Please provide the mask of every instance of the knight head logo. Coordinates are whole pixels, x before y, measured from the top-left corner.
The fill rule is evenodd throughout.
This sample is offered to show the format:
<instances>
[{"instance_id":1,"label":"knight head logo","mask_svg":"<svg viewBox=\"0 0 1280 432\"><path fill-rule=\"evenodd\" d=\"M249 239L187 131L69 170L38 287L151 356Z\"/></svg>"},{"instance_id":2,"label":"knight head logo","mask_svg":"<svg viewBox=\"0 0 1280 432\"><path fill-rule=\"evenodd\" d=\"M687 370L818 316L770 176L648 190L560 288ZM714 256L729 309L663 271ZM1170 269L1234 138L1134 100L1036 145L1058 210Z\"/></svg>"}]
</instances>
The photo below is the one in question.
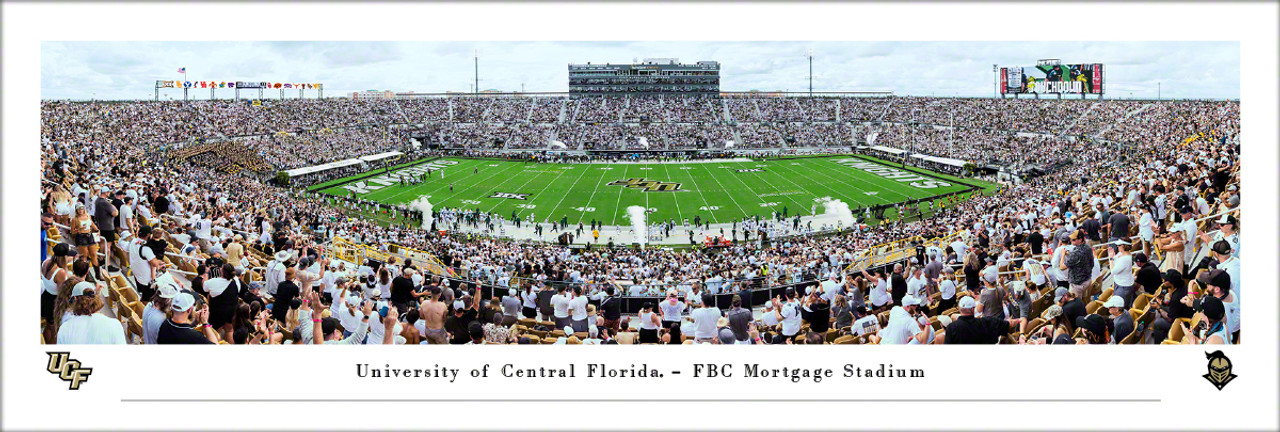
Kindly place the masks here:
<instances>
[{"instance_id":1,"label":"knight head logo","mask_svg":"<svg viewBox=\"0 0 1280 432\"><path fill-rule=\"evenodd\" d=\"M1232 365L1230 360L1220 350L1212 353L1205 353L1208 360L1208 373L1202 376L1214 385L1220 390L1228 383L1238 376L1231 373Z\"/></svg>"}]
</instances>

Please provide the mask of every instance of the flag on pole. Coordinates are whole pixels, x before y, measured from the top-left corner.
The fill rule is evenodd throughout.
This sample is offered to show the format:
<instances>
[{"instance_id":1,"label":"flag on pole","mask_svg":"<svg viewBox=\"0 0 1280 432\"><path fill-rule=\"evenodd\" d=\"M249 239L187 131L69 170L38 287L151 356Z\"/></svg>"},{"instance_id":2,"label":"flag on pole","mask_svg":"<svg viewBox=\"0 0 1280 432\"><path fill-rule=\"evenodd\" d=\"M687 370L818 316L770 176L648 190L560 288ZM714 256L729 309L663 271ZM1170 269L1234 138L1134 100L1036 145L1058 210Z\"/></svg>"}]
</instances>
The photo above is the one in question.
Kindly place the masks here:
<instances>
[{"instance_id":1,"label":"flag on pole","mask_svg":"<svg viewBox=\"0 0 1280 432\"><path fill-rule=\"evenodd\" d=\"M182 67L178 69L178 73L186 73L185 67Z\"/></svg>"}]
</instances>

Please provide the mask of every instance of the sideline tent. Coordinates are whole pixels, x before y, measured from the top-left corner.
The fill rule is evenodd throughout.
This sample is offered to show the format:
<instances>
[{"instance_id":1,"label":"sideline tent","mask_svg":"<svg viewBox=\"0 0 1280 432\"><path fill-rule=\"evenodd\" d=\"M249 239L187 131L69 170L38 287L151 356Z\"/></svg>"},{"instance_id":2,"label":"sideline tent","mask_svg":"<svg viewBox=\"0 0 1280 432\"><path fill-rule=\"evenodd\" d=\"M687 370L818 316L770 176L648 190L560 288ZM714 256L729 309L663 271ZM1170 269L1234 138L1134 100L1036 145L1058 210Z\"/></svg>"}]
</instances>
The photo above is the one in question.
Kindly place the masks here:
<instances>
[{"instance_id":1,"label":"sideline tent","mask_svg":"<svg viewBox=\"0 0 1280 432\"><path fill-rule=\"evenodd\" d=\"M372 162L404 154L400 152L396 151L394 152L389 152L332 162L320 165L300 168L284 171L291 177L295 177L349 166L368 162Z\"/></svg>"},{"instance_id":2,"label":"sideline tent","mask_svg":"<svg viewBox=\"0 0 1280 432\"><path fill-rule=\"evenodd\" d=\"M967 162L962 160L950 158L941 157L919 154L914 154L909 157L922 160L960 168L963 168Z\"/></svg>"}]
</instances>

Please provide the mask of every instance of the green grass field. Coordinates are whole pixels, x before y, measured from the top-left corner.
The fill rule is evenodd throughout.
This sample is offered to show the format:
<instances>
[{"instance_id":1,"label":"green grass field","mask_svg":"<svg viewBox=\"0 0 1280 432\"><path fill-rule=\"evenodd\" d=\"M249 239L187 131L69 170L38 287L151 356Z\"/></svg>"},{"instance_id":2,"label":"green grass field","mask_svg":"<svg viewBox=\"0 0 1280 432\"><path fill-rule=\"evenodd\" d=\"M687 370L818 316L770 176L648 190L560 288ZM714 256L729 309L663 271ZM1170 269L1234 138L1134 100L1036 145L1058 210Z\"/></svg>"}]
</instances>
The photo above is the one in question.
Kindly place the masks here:
<instances>
[{"instance_id":1,"label":"green grass field","mask_svg":"<svg viewBox=\"0 0 1280 432\"><path fill-rule=\"evenodd\" d=\"M532 212L536 220L568 218L571 223L601 221L606 225L627 225L627 206L638 205L649 209L650 220L693 220L696 215L715 224L749 216L766 216L786 208L788 215L809 216L815 203L819 214L823 212L822 199L840 199L852 208L900 202L968 189L952 177L933 174L922 176L887 164L841 156L744 162L671 164L543 164L484 159L449 158L391 171L391 175L357 175L355 182L328 182L318 187L323 193L340 196L354 196L390 204L408 203L426 195L434 207L477 209L509 217L513 212L523 219ZM443 175L433 171L422 185L399 184L399 175L444 166Z\"/></svg>"}]
</instances>

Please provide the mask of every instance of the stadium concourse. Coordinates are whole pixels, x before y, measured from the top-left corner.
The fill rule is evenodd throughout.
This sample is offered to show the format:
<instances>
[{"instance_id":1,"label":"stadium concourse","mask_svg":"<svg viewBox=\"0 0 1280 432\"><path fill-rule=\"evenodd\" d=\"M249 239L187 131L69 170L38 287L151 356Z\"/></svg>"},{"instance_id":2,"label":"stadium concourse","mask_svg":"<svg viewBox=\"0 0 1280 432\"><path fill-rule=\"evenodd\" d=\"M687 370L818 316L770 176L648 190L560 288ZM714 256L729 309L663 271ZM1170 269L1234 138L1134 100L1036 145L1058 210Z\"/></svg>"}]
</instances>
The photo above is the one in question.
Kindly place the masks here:
<instances>
[{"instance_id":1,"label":"stadium concourse","mask_svg":"<svg viewBox=\"0 0 1280 432\"><path fill-rule=\"evenodd\" d=\"M259 107L229 101L175 102L42 102L41 338L46 343L210 343L601 344L668 343L809 344L1000 343L1161 344L1238 343L1240 336L1239 102L1230 101L1051 101L927 98L484 98L274 101ZM503 154L518 147L575 149L654 147L736 153L740 149L847 148L857 137L891 149L1011 168L1034 163L1043 174L1009 181L995 193L952 204L919 220L879 224L854 232L789 236L713 249L625 248L580 249L382 225L298 190L270 183L276 171L376 154L401 145L411 157ZM405 146L409 136L422 136L444 149L426 151Z\"/></svg>"}]
</instances>

